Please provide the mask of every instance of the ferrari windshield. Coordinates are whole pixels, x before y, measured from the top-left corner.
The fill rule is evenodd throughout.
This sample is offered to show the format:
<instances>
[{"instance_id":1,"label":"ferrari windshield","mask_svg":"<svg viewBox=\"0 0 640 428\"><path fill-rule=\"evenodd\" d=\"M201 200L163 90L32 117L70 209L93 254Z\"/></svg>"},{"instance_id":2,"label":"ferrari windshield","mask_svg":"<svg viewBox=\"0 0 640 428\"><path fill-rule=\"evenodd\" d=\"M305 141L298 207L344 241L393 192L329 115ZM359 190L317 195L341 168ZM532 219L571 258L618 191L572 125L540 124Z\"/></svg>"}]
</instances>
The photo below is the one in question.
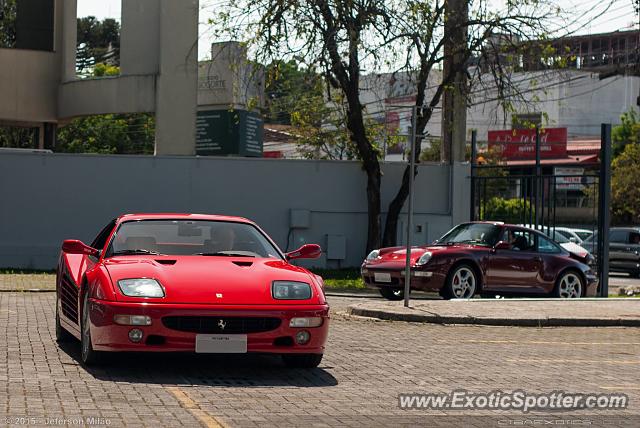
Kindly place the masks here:
<instances>
[{"instance_id":1,"label":"ferrari windshield","mask_svg":"<svg viewBox=\"0 0 640 428\"><path fill-rule=\"evenodd\" d=\"M458 225L437 241L437 244L446 245L460 243L467 243L472 244L492 246L496 243L501 230L499 226L487 223L469 223Z\"/></svg>"},{"instance_id":2,"label":"ferrari windshield","mask_svg":"<svg viewBox=\"0 0 640 428\"><path fill-rule=\"evenodd\" d=\"M111 241L106 253L107 257L118 255L188 255L273 258L281 258L280 253L268 239L257 228L250 224L235 222L200 220L140 220L121 223L119 227Z\"/></svg>"}]
</instances>

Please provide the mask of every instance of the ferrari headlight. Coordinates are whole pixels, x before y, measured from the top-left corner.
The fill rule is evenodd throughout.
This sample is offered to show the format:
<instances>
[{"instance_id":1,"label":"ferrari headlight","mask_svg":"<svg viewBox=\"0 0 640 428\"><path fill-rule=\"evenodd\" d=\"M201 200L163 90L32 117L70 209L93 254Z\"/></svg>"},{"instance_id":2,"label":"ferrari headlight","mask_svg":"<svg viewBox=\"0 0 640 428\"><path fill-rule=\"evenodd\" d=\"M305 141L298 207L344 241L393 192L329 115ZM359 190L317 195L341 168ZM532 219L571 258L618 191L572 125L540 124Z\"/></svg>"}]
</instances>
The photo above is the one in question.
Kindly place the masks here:
<instances>
[{"instance_id":1,"label":"ferrari headlight","mask_svg":"<svg viewBox=\"0 0 640 428\"><path fill-rule=\"evenodd\" d=\"M430 261L432 257L432 253L430 252L426 252L416 261L415 265L417 266L421 266L426 264Z\"/></svg>"},{"instance_id":2,"label":"ferrari headlight","mask_svg":"<svg viewBox=\"0 0 640 428\"><path fill-rule=\"evenodd\" d=\"M367 255L366 260L374 260L379 257L380 253L380 250L373 250Z\"/></svg>"},{"instance_id":3,"label":"ferrari headlight","mask_svg":"<svg viewBox=\"0 0 640 428\"><path fill-rule=\"evenodd\" d=\"M303 300L311 298L311 287L308 283L293 281L273 281L272 286L272 295L274 299L283 300Z\"/></svg>"},{"instance_id":4,"label":"ferrari headlight","mask_svg":"<svg viewBox=\"0 0 640 428\"><path fill-rule=\"evenodd\" d=\"M118 283L120 290L125 296L134 297L142 297L161 298L165 296L164 290L158 281L154 279L142 278L135 279L127 279L119 280Z\"/></svg>"}]
</instances>

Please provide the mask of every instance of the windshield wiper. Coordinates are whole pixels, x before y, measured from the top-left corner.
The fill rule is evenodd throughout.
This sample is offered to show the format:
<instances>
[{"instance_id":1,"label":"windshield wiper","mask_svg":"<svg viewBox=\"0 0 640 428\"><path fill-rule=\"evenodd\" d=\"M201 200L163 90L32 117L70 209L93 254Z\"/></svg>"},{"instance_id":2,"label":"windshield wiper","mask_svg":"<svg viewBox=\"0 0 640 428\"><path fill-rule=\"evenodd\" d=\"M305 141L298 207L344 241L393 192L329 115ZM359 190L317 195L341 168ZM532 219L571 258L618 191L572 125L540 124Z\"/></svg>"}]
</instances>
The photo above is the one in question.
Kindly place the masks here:
<instances>
[{"instance_id":1,"label":"windshield wiper","mask_svg":"<svg viewBox=\"0 0 640 428\"><path fill-rule=\"evenodd\" d=\"M459 241L455 243L462 244L476 244L488 246L489 244L488 245L485 241L479 240L462 240L464 241Z\"/></svg>"},{"instance_id":2,"label":"windshield wiper","mask_svg":"<svg viewBox=\"0 0 640 428\"><path fill-rule=\"evenodd\" d=\"M256 256L244 253L234 252L224 251L226 252L204 252L196 253L193 255L210 256L217 256L236 257L249 257L253 258Z\"/></svg>"},{"instance_id":3,"label":"windshield wiper","mask_svg":"<svg viewBox=\"0 0 640 428\"><path fill-rule=\"evenodd\" d=\"M158 252L145 249L126 249L128 250L123 250L117 251L112 254L113 256L122 255L135 255L139 254L160 255L164 255Z\"/></svg>"}]
</instances>

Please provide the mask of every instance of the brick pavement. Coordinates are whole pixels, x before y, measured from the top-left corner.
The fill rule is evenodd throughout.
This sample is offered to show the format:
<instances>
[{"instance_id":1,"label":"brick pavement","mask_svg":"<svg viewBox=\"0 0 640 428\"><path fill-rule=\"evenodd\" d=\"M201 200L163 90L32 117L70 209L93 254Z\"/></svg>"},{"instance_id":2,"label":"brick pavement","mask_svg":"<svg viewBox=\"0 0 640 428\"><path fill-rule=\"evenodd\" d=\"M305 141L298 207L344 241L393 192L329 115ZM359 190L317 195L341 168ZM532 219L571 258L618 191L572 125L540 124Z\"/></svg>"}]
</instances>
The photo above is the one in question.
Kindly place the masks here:
<instances>
[{"instance_id":1,"label":"brick pavement","mask_svg":"<svg viewBox=\"0 0 640 428\"><path fill-rule=\"evenodd\" d=\"M45 418L72 421L76 418L107 418L112 426L386 426L390 425L455 426L495 426L506 418L522 419L523 415L487 411L459 412L400 410L397 406L397 394L409 392L444 392L461 388L477 391L522 389L543 392L559 389L576 392L624 392L630 395L631 407L625 411L592 413L576 412L572 418L593 420L605 416L621 426L637 426L640 422L640 332L630 328L520 328L428 325L355 319L342 315L351 299L333 298L334 313L330 340L325 358L319 369L310 371L285 369L277 358L262 356L200 356L130 355L117 358L107 367L87 370L78 364L79 345L71 344L60 347L54 343L54 296L50 293L0 293L0 426L4 417L27 417L44 426Z\"/></svg>"}]
</instances>

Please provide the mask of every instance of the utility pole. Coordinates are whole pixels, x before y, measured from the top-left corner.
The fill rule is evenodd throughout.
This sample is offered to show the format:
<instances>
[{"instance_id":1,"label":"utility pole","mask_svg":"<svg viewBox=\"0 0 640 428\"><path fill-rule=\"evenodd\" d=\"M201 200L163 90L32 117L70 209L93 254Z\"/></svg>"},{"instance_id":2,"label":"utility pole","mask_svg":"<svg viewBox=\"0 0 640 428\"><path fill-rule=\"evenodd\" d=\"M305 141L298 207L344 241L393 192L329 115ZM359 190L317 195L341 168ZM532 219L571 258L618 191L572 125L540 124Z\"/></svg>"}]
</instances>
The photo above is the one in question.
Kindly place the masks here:
<instances>
[{"instance_id":1,"label":"utility pole","mask_svg":"<svg viewBox=\"0 0 640 428\"><path fill-rule=\"evenodd\" d=\"M445 163L464 162L465 158L466 134L466 70L465 66L467 45L467 35L468 5L467 0L445 0L445 17L444 32L445 33L443 79L453 74L453 78L443 95L442 140L441 160Z\"/></svg>"},{"instance_id":2,"label":"utility pole","mask_svg":"<svg viewBox=\"0 0 640 428\"><path fill-rule=\"evenodd\" d=\"M408 216L406 240L405 278L404 291L404 306L409 307L411 277L411 253L413 229L413 207L414 191L415 157L417 133L417 122L418 108L414 105L412 108L412 117L410 139L410 158L409 163L410 169L408 205Z\"/></svg>"}]
</instances>

